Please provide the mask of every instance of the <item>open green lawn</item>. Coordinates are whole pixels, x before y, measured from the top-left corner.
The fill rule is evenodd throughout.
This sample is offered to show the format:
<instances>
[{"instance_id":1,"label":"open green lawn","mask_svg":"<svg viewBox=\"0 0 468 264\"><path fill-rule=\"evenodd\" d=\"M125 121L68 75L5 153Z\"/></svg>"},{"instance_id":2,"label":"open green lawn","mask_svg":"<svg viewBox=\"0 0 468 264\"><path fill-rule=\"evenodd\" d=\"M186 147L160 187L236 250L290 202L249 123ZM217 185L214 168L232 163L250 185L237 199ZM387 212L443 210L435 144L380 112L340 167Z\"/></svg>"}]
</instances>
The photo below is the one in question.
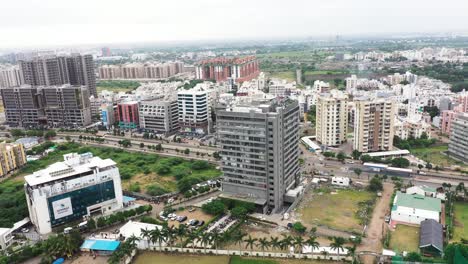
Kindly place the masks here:
<instances>
[{"instance_id":1,"label":"open green lawn","mask_svg":"<svg viewBox=\"0 0 468 264\"><path fill-rule=\"evenodd\" d=\"M282 71L280 72L270 72L268 75L272 78L285 79L289 81L295 81L296 78L295 73L296 72L288 71Z\"/></svg>"},{"instance_id":2,"label":"open green lawn","mask_svg":"<svg viewBox=\"0 0 468 264\"><path fill-rule=\"evenodd\" d=\"M433 146L425 148L414 148L410 149L411 153L427 162L432 163L430 164L446 167L454 165L463 165L463 163L453 159L446 155L442 154L442 152L446 152L448 150L448 146L446 145L440 145L438 146Z\"/></svg>"},{"instance_id":3,"label":"open green lawn","mask_svg":"<svg viewBox=\"0 0 468 264\"><path fill-rule=\"evenodd\" d=\"M309 226L322 225L338 230L360 232L362 231L362 227L356 214L359 208L359 203L372 200L375 198L375 194L366 191L350 190L352 189L343 190L339 189L335 195L326 191L321 194L316 192L311 196L310 192L300 204L297 212L301 222Z\"/></svg>"},{"instance_id":4,"label":"open green lawn","mask_svg":"<svg viewBox=\"0 0 468 264\"><path fill-rule=\"evenodd\" d=\"M399 224L401 225L397 225L396 230L391 233L390 248L398 252L406 251L409 252L419 252L419 227L408 226Z\"/></svg>"},{"instance_id":5,"label":"open green lawn","mask_svg":"<svg viewBox=\"0 0 468 264\"><path fill-rule=\"evenodd\" d=\"M131 91L135 89L140 86L140 83L135 81L123 80L100 80L96 85L97 91L100 92L104 90L107 90L115 92L124 92Z\"/></svg>"},{"instance_id":6,"label":"open green lawn","mask_svg":"<svg viewBox=\"0 0 468 264\"><path fill-rule=\"evenodd\" d=\"M468 239L468 203L455 202L454 207L454 235L452 239L454 241L461 241L461 238Z\"/></svg>"},{"instance_id":7,"label":"open green lawn","mask_svg":"<svg viewBox=\"0 0 468 264\"><path fill-rule=\"evenodd\" d=\"M212 165L202 161L203 168L193 169L195 161L191 161L181 158L169 157L162 157L156 154L128 152L120 149L105 147L100 147L84 146L77 143L67 143L58 146L58 150L39 160L30 162L18 173L22 175L29 174L37 170L42 169L55 162L63 160L63 155L67 153L74 152L82 153L87 152L91 152L96 156L103 158L110 158L116 162L120 172L124 189L141 192L146 192L146 188L151 185L161 193L155 195L170 192L177 190L177 181L175 175L180 179L188 177L192 179L203 181L219 176L222 173ZM136 187L132 190L131 185L135 186L138 185L141 191Z\"/></svg>"}]
</instances>

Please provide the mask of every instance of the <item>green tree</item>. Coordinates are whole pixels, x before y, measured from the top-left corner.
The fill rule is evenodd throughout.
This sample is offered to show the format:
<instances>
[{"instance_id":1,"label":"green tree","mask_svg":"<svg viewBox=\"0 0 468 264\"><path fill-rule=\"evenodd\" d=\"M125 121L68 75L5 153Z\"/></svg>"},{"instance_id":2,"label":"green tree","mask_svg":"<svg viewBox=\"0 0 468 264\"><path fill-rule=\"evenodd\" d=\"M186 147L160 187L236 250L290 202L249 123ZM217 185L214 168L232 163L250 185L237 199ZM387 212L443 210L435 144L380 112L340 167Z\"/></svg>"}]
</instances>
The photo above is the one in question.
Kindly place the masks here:
<instances>
[{"instance_id":1,"label":"green tree","mask_svg":"<svg viewBox=\"0 0 468 264\"><path fill-rule=\"evenodd\" d=\"M246 248L249 248L250 246L250 255L252 255L253 248L255 245L255 243L259 240L256 238L252 238L250 234L247 239L243 241L246 243Z\"/></svg>"},{"instance_id":2,"label":"green tree","mask_svg":"<svg viewBox=\"0 0 468 264\"><path fill-rule=\"evenodd\" d=\"M368 186L367 189L372 192L376 192L381 191L383 190L383 186L382 181L379 177L374 176L370 181Z\"/></svg>"},{"instance_id":3,"label":"green tree","mask_svg":"<svg viewBox=\"0 0 468 264\"><path fill-rule=\"evenodd\" d=\"M356 168L353 170L354 172L357 176L359 178L362 173L362 170L360 168Z\"/></svg>"},{"instance_id":4,"label":"green tree","mask_svg":"<svg viewBox=\"0 0 468 264\"><path fill-rule=\"evenodd\" d=\"M337 250L338 256L340 252L340 251L344 251L343 245L346 243L345 239L341 237L333 237L332 243L330 245L331 249Z\"/></svg>"},{"instance_id":5,"label":"green tree","mask_svg":"<svg viewBox=\"0 0 468 264\"><path fill-rule=\"evenodd\" d=\"M261 238L257 241L259 242L258 246L261 248L263 257L265 257L265 250L269 248L270 246L270 244L268 240L266 239L268 238Z\"/></svg>"},{"instance_id":6,"label":"green tree","mask_svg":"<svg viewBox=\"0 0 468 264\"><path fill-rule=\"evenodd\" d=\"M295 222L293 225L293 229L297 232L301 234L305 233L306 229L306 227L300 222Z\"/></svg>"},{"instance_id":7,"label":"green tree","mask_svg":"<svg viewBox=\"0 0 468 264\"><path fill-rule=\"evenodd\" d=\"M48 130L44 135L45 138L48 139L55 137L56 137L57 134L56 133L54 130Z\"/></svg>"},{"instance_id":8,"label":"green tree","mask_svg":"<svg viewBox=\"0 0 468 264\"><path fill-rule=\"evenodd\" d=\"M361 153L357 150L353 150L351 155L353 156L351 157L355 160L359 160L359 159L361 155Z\"/></svg>"},{"instance_id":9,"label":"green tree","mask_svg":"<svg viewBox=\"0 0 468 264\"><path fill-rule=\"evenodd\" d=\"M190 155L190 149L186 148L184 151L184 154L188 155L189 153Z\"/></svg>"},{"instance_id":10,"label":"green tree","mask_svg":"<svg viewBox=\"0 0 468 264\"><path fill-rule=\"evenodd\" d=\"M337 157L338 160L343 162L346 158L346 154L345 156L344 152L339 152L336 157Z\"/></svg>"},{"instance_id":11,"label":"green tree","mask_svg":"<svg viewBox=\"0 0 468 264\"><path fill-rule=\"evenodd\" d=\"M224 203L219 200L215 200L208 203L203 204L202 207L203 212L213 215L218 215L222 213L226 210Z\"/></svg>"},{"instance_id":12,"label":"green tree","mask_svg":"<svg viewBox=\"0 0 468 264\"><path fill-rule=\"evenodd\" d=\"M393 158L391 162L392 166L400 168L405 168L409 167L410 163L408 159L401 157L397 158Z\"/></svg>"}]
</instances>

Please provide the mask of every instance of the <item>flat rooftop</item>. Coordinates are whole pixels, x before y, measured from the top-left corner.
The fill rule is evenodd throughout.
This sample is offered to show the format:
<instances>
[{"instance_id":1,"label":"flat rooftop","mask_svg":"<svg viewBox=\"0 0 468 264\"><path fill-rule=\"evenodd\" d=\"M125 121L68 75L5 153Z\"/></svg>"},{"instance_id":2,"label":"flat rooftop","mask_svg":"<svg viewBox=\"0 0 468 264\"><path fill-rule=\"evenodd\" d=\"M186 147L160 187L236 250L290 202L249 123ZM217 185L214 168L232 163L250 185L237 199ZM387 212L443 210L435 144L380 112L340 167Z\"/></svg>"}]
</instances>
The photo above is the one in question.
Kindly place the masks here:
<instances>
[{"instance_id":1,"label":"flat rooftop","mask_svg":"<svg viewBox=\"0 0 468 264\"><path fill-rule=\"evenodd\" d=\"M32 174L25 176L25 180L28 185L33 186L65 178L93 170L95 168L103 168L117 165L114 161L110 159L104 159L104 160L99 157L95 157L90 153L76 154L78 153L72 153L64 155L64 161L55 163L42 170L37 171Z\"/></svg>"},{"instance_id":2,"label":"flat rooftop","mask_svg":"<svg viewBox=\"0 0 468 264\"><path fill-rule=\"evenodd\" d=\"M366 154L372 157L388 156L397 155L408 155L411 153L407 150L405 149L403 150L386 151L380 152L376 152L368 153Z\"/></svg>"}]
</instances>

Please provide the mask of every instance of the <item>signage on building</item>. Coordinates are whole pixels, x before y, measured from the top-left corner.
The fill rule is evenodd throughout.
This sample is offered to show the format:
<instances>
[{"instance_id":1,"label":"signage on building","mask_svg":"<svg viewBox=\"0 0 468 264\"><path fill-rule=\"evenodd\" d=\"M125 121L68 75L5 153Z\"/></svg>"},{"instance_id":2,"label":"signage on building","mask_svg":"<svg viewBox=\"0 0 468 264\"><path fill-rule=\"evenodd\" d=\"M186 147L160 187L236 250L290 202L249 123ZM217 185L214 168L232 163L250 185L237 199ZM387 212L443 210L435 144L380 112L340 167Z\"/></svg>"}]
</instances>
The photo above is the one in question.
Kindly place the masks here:
<instances>
[{"instance_id":1,"label":"signage on building","mask_svg":"<svg viewBox=\"0 0 468 264\"><path fill-rule=\"evenodd\" d=\"M63 199L52 202L52 206L54 214L54 218L57 219L68 216L73 214L72 204L71 201L70 197L68 197Z\"/></svg>"}]
</instances>

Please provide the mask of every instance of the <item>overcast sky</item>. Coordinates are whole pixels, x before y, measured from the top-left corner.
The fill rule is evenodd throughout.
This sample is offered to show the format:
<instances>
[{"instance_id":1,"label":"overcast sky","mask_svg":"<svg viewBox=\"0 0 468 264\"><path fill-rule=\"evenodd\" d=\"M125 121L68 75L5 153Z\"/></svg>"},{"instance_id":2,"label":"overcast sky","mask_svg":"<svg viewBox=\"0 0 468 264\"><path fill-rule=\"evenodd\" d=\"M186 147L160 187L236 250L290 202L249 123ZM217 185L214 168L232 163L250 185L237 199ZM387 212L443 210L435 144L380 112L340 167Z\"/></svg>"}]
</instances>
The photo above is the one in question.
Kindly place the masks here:
<instances>
[{"instance_id":1,"label":"overcast sky","mask_svg":"<svg viewBox=\"0 0 468 264\"><path fill-rule=\"evenodd\" d=\"M173 41L281 37L314 36L325 36L375 33L468 31L468 0L73 0L1 0L0 15L0 47L5 48L105 43Z\"/></svg>"}]
</instances>

